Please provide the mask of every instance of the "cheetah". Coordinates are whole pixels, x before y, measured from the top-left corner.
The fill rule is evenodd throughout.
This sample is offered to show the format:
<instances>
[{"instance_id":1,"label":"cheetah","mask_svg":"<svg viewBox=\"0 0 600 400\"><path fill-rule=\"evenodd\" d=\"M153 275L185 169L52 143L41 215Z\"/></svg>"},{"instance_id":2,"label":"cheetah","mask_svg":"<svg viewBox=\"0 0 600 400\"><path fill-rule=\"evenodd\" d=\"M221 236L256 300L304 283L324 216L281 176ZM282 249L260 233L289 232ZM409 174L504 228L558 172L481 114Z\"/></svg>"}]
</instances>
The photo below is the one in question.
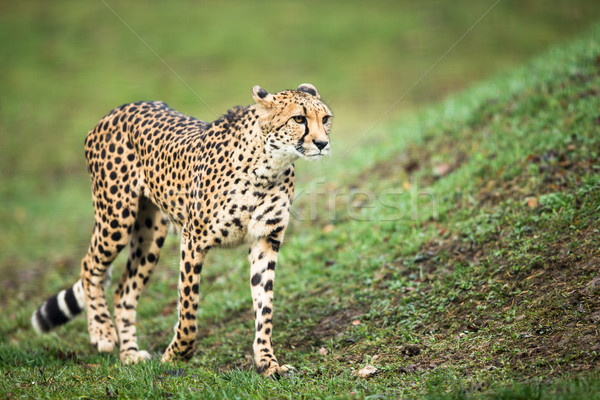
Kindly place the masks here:
<instances>
[{"instance_id":1,"label":"cheetah","mask_svg":"<svg viewBox=\"0 0 600 400\"><path fill-rule=\"evenodd\" d=\"M178 320L174 328L174 336L162 356L162 361L189 360L195 351L200 276L209 249L249 244L250 282L255 320L255 337L253 342L254 364L257 372L265 376L280 376L291 367L279 364L272 348L273 289L278 252L288 223L295 185L294 162L299 158L315 160L331 153L329 137L333 115L312 84L302 84L295 90L286 90L272 94L257 85L252 90L253 104L246 107L236 106L211 124L180 113L161 102L141 102L126 104L110 112L88 134L85 141L85 154L91 181L95 221L90 246L81 263L80 279L71 287L49 298L32 315L32 324L37 332L46 332L67 322L86 308L90 342L101 352L112 352L118 343L120 360L127 365L152 358L149 353L138 348L136 333L136 308L141 291L146 286L156 264L170 224L176 225L181 233L180 262L178 289ZM114 259L129 243L129 254L125 268L114 294L114 323L107 307L105 294L109 281Z\"/></svg>"}]
</instances>

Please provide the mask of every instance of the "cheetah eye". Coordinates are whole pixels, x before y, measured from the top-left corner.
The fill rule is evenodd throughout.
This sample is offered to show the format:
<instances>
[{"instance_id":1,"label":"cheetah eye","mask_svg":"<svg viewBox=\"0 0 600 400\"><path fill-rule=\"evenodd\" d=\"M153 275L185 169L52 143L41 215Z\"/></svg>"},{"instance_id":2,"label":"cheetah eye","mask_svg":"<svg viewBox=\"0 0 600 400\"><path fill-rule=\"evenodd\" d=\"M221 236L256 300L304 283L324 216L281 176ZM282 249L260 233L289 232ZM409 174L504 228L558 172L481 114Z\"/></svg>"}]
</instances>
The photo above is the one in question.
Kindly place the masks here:
<instances>
[{"instance_id":1,"label":"cheetah eye","mask_svg":"<svg viewBox=\"0 0 600 400\"><path fill-rule=\"evenodd\" d=\"M304 116L294 116L293 119L296 123L300 124L304 124L306 121L306 117Z\"/></svg>"},{"instance_id":2,"label":"cheetah eye","mask_svg":"<svg viewBox=\"0 0 600 400\"><path fill-rule=\"evenodd\" d=\"M325 115L327 116L324 116L322 120L324 125L325 125L330 122L331 116L329 115Z\"/></svg>"}]
</instances>

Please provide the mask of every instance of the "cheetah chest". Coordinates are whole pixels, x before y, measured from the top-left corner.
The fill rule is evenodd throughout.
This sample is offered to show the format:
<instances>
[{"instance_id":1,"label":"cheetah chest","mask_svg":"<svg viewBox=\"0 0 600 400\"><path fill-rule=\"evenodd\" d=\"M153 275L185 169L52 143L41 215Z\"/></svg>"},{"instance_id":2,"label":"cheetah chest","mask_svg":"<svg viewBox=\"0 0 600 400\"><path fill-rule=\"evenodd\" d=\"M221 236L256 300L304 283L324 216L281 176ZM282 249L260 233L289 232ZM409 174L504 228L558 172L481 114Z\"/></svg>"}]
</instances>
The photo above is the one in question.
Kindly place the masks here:
<instances>
[{"instance_id":1,"label":"cheetah chest","mask_svg":"<svg viewBox=\"0 0 600 400\"><path fill-rule=\"evenodd\" d=\"M273 188L269 190L260 189L247 185L243 187L236 187L224 191L213 197L213 201L203 202L201 198L196 199L196 204L192 208L201 211L191 216L189 223L194 226L194 231L205 239L206 243L212 246L235 246L245 242L250 243L261 237L267 237L273 234L284 230L288 223L290 202L286 194L280 192L278 188Z\"/></svg>"}]
</instances>

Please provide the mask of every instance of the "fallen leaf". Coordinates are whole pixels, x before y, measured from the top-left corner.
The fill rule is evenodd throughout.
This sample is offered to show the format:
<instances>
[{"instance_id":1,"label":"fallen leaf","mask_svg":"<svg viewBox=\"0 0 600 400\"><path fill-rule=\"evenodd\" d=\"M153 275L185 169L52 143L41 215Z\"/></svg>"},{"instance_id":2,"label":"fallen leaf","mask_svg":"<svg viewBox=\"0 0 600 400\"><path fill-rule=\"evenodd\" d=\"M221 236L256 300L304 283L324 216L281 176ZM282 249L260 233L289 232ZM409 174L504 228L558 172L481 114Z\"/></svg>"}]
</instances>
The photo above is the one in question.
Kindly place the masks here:
<instances>
[{"instance_id":1,"label":"fallen leaf","mask_svg":"<svg viewBox=\"0 0 600 400\"><path fill-rule=\"evenodd\" d=\"M325 347L321 347L318 351L321 355L325 356L329 353L327 349Z\"/></svg>"},{"instance_id":2,"label":"fallen leaf","mask_svg":"<svg viewBox=\"0 0 600 400\"><path fill-rule=\"evenodd\" d=\"M438 176L443 176L447 175L450 171L451 168L449 164L445 163L441 163L434 166L433 169L434 174Z\"/></svg>"},{"instance_id":3,"label":"fallen leaf","mask_svg":"<svg viewBox=\"0 0 600 400\"><path fill-rule=\"evenodd\" d=\"M361 324L361 321L357 319L354 320L350 323L354 326L357 326Z\"/></svg>"},{"instance_id":4,"label":"fallen leaf","mask_svg":"<svg viewBox=\"0 0 600 400\"><path fill-rule=\"evenodd\" d=\"M334 225L330 224L328 224L323 227L322 232L323 234L327 234L334 230Z\"/></svg>"},{"instance_id":5,"label":"fallen leaf","mask_svg":"<svg viewBox=\"0 0 600 400\"><path fill-rule=\"evenodd\" d=\"M368 378L372 376L378 372L378 369L373 366L369 365L362 368L357 372L357 376L361 378Z\"/></svg>"},{"instance_id":6,"label":"fallen leaf","mask_svg":"<svg viewBox=\"0 0 600 400\"><path fill-rule=\"evenodd\" d=\"M533 209L538 207L539 203L538 204L538 199L535 197L531 197L527 198L527 205L528 207Z\"/></svg>"}]
</instances>

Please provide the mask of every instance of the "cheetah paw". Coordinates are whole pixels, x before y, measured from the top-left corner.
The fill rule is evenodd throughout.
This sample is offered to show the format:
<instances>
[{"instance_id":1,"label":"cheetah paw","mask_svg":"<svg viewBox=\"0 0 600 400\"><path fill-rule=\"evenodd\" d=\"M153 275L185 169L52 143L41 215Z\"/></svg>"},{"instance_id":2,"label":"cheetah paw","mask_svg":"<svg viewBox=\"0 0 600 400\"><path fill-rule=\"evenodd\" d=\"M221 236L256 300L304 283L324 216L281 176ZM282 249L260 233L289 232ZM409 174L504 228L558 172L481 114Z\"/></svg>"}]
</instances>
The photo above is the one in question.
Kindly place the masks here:
<instances>
[{"instance_id":1,"label":"cheetah paw","mask_svg":"<svg viewBox=\"0 0 600 400\"><path fill-rule=\"evenodd\" d=\"M288 364L280 366L278 365L274 365L270 367L261 374L265 377L271 377L277 379L287 376L296 371L294 367Z\"/></svg>"},{"instance_id":2,"label":"cheetah paw","mask_svg":"<svg viewBox=\"0 0 600 400\"><path fill-rule=\"evenodd\" d=\"M164 363L168 363L173 362L176 357L175 358L174 353L168 350L162 355L161 360L161 362Z\"/></svg>"},{"instance_id":3,"label":"cheetah paw","mask_svg":"<svg viewBox=\"0 0 600 400\"><path fill-rule=\"evenodd\" d=\"M96 346L99 352L104 352L109 353L113 351L115 346L115 341L111 339L107 338L103 338L98 341Z\"/></svg>"},{"instance_id":4,"label":"cheetah paw","mask_svg":"<svg viewBox=\"0 0 600 400\"><path fill-rule=\"evenodd\" d=\"M129 351L125 351L120 353L120 360L126 365L135 364L146 361L151 359L151 354L144 350L131 350Z\"/></svg>"},{"instance_id":5,"label":"cheetah paw","mask_svg":"<svg viewBox=\"0 0 600 400\"><path fill-rule=\"evenodd\" d=\"M117 335L115 329L111 326L107 328L102 328L94 326L89 329L90 339L91 344L96 347L99 352L111 352L114 350L117 339ZM108 328L108 332L104 331Z\"/></svg>"}]
</instances>

